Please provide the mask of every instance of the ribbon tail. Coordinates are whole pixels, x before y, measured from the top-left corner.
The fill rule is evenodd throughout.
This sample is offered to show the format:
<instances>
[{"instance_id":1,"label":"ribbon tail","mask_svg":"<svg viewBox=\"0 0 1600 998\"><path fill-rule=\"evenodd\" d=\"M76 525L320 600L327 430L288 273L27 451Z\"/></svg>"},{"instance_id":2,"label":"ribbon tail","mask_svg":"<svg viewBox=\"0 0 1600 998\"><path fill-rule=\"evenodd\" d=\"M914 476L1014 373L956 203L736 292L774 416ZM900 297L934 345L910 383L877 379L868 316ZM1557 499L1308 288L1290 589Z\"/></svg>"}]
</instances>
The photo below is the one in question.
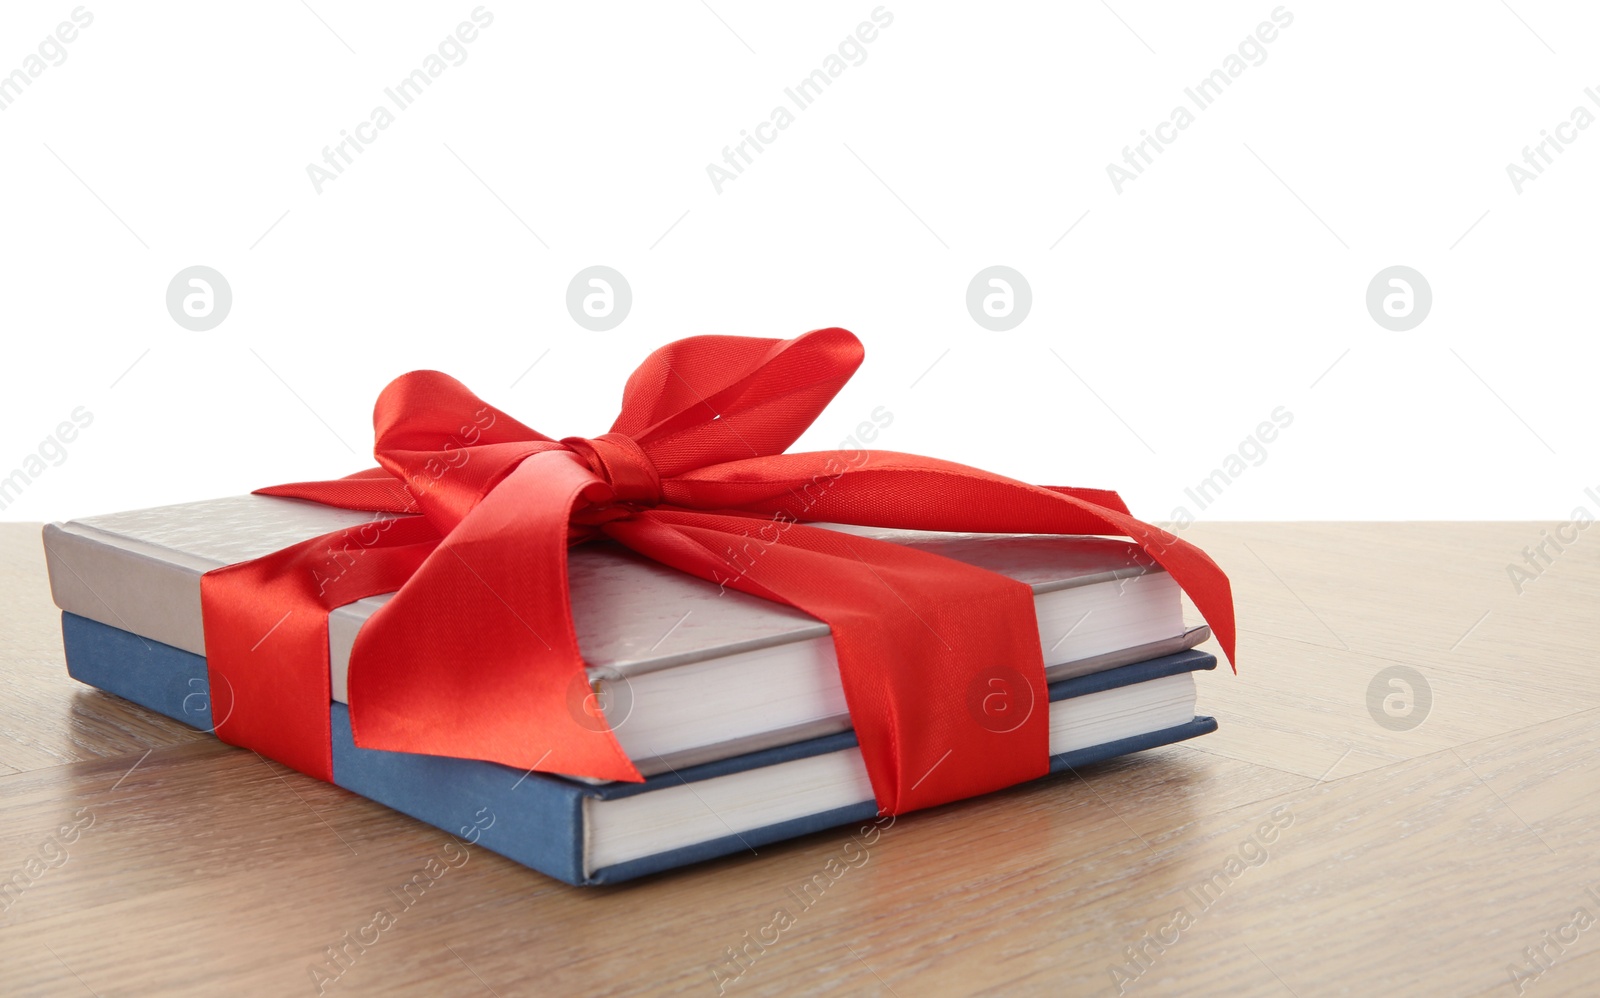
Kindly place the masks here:
<instances>
[{"instance_id":1,"label":"ribbon tail","mask_svg":"<svg viewBox=\"0 0 1600 998\"><path fill-rule=\"evenodd\" d=\"M1040 486L1046 490L1092 503L1120 513L1131 515L1130 511L1118 493L1112 490L1055 486Z\"/></svg>"},{"instance_id":2,"label":"ribbon tail","mask_svg":"<svg viewBox=\"0 0 1600 998\"><path fill-rule=\"evenodd\" d=\"M291 483L257 489L253 494L302 499L344 509L394 513L415 513L419 510L414 497L402 481L379 467L334 480Z\"/></svg>"},{"instance_id":3,"label":"ribbon tail","mask_svg":"<svg viewBox=\"0 0 1600 998\"><path fill-rule=\"evenodd\" d=\"M593 703L571 616L567 572L568 519L588 488L606 488L570 451L546 450L528 457L477 504L439 544L404 587L370 618L357 637L351 656L350 695L355 742L362 747L493 761L517 768L638 782L641 778Z\"/></svg>"},{"instance_id":4,"label":"ribbon tail","mask_svg":"<svg viewBox=\"0 0 1600 998\"><path fill-rule=\"evenodd\" d=\"M1168 531L1134 518L1100 493L1043 488L950 462L887 451L865 451L850 453L803 453L754 458L698 470L663 483L664 498L678 507L725 510L804 521L826 521L894 528L993 533L1097 534L1129 536L1184 589L1202 613L1236 672L1236 633L1231 586L1226 575L1205 552Z\"/></svg>"}]
</instances>

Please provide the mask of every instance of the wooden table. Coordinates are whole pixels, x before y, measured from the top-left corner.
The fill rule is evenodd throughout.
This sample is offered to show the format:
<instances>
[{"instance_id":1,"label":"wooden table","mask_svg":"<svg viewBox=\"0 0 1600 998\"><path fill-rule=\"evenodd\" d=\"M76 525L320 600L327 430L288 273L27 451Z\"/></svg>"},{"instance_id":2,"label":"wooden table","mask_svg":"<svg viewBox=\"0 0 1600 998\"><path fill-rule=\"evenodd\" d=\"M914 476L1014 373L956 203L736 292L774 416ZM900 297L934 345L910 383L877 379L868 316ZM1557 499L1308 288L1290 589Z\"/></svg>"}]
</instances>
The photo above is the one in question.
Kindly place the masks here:
<instances>
[{"instance_id":1,"label":"wooden table","mask_svg":"<svg viewBox=\"0 0 1600 998\"><path fill-rule=\"evenodd\" d=\"M849 830L821 834L612 889L573 889L481 850L440 878L367 947L332 964L325 951L368 924L447 842L443 833L68 679L34 526L0 526L0 816L0 880L20 874L26 890L0 903L0 994L316 995L313 968L334 979L325 994L515 995L640 993L1049 994L1298 995L1515 995L1518 991L1539 996L1600 994L1600 675L1591 652L1600 593L1600 537L1580 536L1519 593L1508 573L1546 524L1200 524L1189 531L1233 576L1242 631L1239 675L1201 675L1201 708L1221 721L1216 735L901 819L803 911L790 893L842 853ZM728 961L782 906L797 914L775 942ZM1384 684L1396 666L1420 673L1432 699Z\"/></svg>"}]
</instances>

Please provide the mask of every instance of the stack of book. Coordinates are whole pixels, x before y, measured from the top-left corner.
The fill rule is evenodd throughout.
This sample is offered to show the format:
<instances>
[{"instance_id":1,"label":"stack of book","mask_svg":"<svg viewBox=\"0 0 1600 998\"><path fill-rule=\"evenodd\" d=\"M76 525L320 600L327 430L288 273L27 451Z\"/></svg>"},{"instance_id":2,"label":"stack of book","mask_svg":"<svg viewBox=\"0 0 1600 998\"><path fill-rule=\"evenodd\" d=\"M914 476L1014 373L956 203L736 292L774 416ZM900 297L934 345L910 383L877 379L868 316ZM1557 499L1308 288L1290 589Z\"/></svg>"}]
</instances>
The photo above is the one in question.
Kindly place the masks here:
<instances>
[{"instance_id":1,"label":"stack of book","mask_svg":"<svg viewBox=\"0 0 1600 998\"><path fill-rule=\"evenodd\" d=\"M481 845L570 884L614 882L878 816L868 776L852 732L827 626L801 612L685 575L606 543L589 543L569 551L572 611L591 686L576 698L576 709L602 712L646 782L614 783L517 770L489 762L362 749L353 744L346 701L346 672L354 637L385 596L348 603L329 616L335 784ZM1209 733L1216 721L1196 714L1195 670L1215 668L1213 656L1194 650L1209 632L1185 626L1179 586L1129 542L1095 537L951 534L838 526L845 530L928 550L1032 585L1049 690L1051 770L1055 772ZM54 599L62 611L68 670L79 680L206 731L213 728L201 612L200 577L209 570L259 557L308 538L369 522L376 516L297 500L252 495L81 519L45 527L44 539ZM353 550L330 555L329 579L362 553Z\"/></svg>"}]
</instances>

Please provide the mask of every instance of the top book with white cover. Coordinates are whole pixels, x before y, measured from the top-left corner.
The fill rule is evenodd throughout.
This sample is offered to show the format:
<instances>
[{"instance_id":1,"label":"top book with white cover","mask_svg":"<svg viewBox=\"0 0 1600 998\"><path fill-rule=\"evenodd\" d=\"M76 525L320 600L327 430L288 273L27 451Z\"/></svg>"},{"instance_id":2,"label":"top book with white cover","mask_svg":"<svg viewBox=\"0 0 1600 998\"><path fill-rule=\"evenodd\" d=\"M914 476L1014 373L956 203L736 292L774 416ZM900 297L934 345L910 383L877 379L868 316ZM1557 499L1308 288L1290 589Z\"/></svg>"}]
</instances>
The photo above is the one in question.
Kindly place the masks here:
<instances>
[{"instance_id":1,"label":"top book with white cover","mask_svg":"<svg viewBox=\"0 0 1600 998\"><path fill-rule=\"evenodd\" d=\"M850 729L850 723L828 626L802 612L663 567L610 543L585 543L569 550L572 614L588 675L619 742L642 773L650 775ZM199 655L205 654L199 579L206 571L264 556L295 543L385 517L298 500L250 495L91 517L46 526L44 538L54 600L62 610ZM1185 628L1180 587L1130 541L1081 536L957 534L816 524L918 548L1005 575L1032 586L1047 678L1052 682L1170 654L1197 645L1209 635L1205 627ZM359 628L389 596L377 596L339 607L329 617L332 698L346 703L349 654Z\"/></svg>"}]
</instances>

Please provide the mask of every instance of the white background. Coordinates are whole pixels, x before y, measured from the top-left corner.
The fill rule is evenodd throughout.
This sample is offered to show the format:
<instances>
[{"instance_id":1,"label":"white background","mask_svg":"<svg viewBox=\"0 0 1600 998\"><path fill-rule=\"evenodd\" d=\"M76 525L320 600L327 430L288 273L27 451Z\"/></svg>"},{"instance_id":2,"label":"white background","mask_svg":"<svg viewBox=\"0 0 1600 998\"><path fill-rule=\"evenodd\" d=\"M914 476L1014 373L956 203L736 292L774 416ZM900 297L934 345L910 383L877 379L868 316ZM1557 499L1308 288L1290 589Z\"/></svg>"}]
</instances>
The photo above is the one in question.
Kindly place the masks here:
<instances>
[{"instance_id":1,"label":"white background","mask_svg":"<svg viewBox=\"0 0 1600 998\"><path fill-rule=\"evenodd\" d=\"M799 447L829 448L881 404L896 417L876 445L966 462L1041 483L1117 487L1144 518L1166 520L1183 504L1202 519L1567 518L1600 480L1593 447L1597 124L1518 195L1505 169L1600 86L1595 10L1537 0L1424 5L1287 3L1294 23L1121 195L1105 172L1270 15L1275 3L884 5L894 22L736 181L717 194L705 170L872 14L872 0L782 7L722 0L573 6L486 4L494 23L320 195L305 173L477 5L311 3L88 5L94 21L0 116L5 193L0 203L1 475L20 465L77 405L95 421L0 517L33 521L202 498L370 467L370 405L389 378L418 366L443 369L545 433L595 435L610 424L625 376L656 345L698 332L778 337L843 324L867 343L866 365ZM633 312L610 333L580 329L564 306L568 280L591 263L615 267L632 283ZM181 329L164 308L168 281L193 263L217 268L232 283L233 311L209 333ZM1392 263L1422 271L1434 291L1432 314L1408 333L1382 329L1365 310L1367 282ZM1007 333L979 328L964 306L969 279L992 263L1015 267L1032 283L1032 313ZM1280 405L1294 424L1203 513L1184 496ZM66 0L0 9L0 74L17 68L77 5Z\"/></svg>"}]
</instances>

